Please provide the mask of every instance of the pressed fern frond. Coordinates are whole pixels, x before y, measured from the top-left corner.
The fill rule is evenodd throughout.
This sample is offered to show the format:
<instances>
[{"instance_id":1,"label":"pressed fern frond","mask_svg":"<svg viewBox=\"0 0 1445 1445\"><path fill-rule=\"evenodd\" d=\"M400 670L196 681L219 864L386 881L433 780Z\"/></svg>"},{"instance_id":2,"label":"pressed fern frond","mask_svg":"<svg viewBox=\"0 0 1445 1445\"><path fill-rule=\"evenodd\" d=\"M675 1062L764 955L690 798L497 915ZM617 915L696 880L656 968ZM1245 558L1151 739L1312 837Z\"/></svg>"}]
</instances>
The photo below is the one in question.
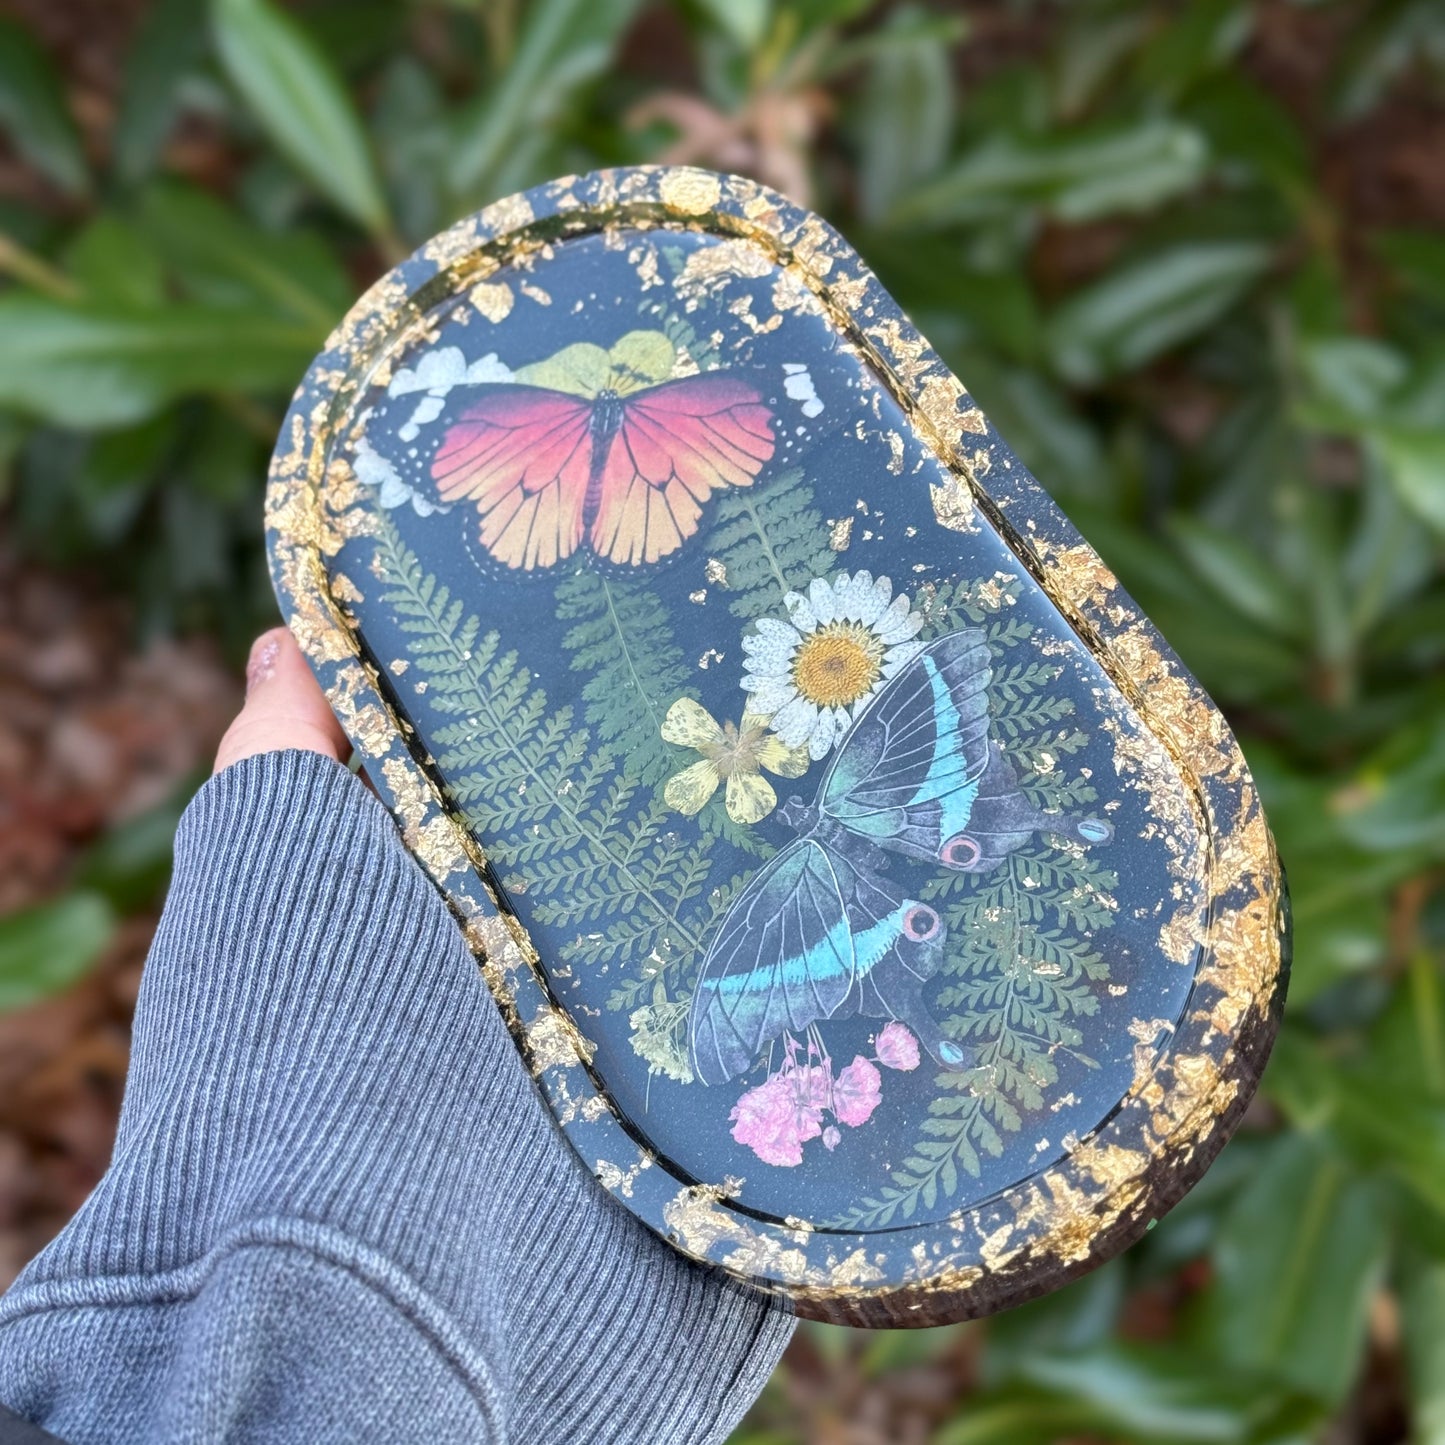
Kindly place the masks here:
<instances>
[{"instance_id":1,"label":"pressed fern frond","mask_svg":"<svg viewBox=\"0 0 1445 1445\"><path fill-rule=\"evenodd\" d=\"M431 740L455 801L511 887L527 892L534 917L552 926L578 929L563 954L603 968L650 958L658 968L696 962L705 940L704 926L714 910L706 895L711 859L706 839L685 841L670 825L670 816L655 797L642 797L638 780L620 767L612 747L597 744L569 707L552 708L514 652L503 652L497 632L482 634L479 621L425 571L388 519L375 537L374 570L388 588L382 597L398 618L413 666L426 682L429 707L454 720L434 730ZM605 638L586 645L605 648Z\"/></svg>"},{"instance_id":2,"label":"pressed fern frond","mask_svg":"<svg viewBox=\"0 0 1445 1445\"><path fill-rule=\"evenodd\" d=\"M674 767L674 752L659 735L668 708L678 697L695 694L687 686L690 671L674 638L667 608L655 588L643 580L605 576L582 565L561 580L555 592L558 620L573 623L562 639L574 670L590 675L582 690L586 718L601 743L618 757L641 783L655 786Z\"/></svg>"},{"instance_id":3,"label":"pressed fern frond","mask_svg":"<svg viewBox=\"0 0 1445 1445\"><path fill-rule=\"evenodd\" d=\"M717 504L716 521L708 541L710 556L722 566L716 584L730 592L730 607L734 615L749 621L780 610L786 593L805 588L813 578L826 575L837 565L838 557L827 543L823 518L813 505L813 494L800 468L790 468L764 483L731 491Z\"/></svg>"}]
</instances>

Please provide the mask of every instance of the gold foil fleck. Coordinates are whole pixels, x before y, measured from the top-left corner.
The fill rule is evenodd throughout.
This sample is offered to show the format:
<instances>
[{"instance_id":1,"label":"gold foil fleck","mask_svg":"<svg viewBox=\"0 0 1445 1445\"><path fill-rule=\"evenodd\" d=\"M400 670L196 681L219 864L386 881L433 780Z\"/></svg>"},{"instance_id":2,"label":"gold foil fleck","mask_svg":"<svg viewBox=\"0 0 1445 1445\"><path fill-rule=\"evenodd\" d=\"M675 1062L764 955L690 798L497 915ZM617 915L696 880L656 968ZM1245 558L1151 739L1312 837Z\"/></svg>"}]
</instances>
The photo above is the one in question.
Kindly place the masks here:
<instances>
[{"instance_id":1,"label":"gold foil fleck","mask_svg":"<svg viewBox=\"0 0 1445 1445\"><path fill-rule=\"evenodd\" d=\"M717 206L721 195L719 179L715 174L700 169L677 168L666 171L659 180L658 191L661 199L668 208L683 215L696 216L708 213Z\"/></svg>"},{"instance_id":2,"label":"gold foil fleck","mask_svg":"<svg viewBox=\"0 0 1445 1445\"><path fill-rule=\"evenodd\" d=\"M510 285L506 281L482 283L472 288L468 297L478 313L493 323L499 323L510 314L515 303L515 297Z\"/></svg>"}]
</instances>

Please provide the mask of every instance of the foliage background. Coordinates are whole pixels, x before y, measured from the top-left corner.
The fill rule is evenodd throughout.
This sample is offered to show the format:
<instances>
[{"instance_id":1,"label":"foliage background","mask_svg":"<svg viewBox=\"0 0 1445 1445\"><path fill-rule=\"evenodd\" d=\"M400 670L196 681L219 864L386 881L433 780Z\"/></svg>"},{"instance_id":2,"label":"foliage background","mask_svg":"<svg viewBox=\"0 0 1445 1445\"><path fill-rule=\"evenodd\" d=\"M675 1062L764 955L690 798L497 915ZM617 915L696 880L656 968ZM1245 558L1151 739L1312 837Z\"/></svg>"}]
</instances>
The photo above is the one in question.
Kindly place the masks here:
<instances>
[{"instance_id":1,"label":"foliage background","mask_svg":"<svg viewBox=\"0 0 1445 1445\"><path fill-rule=\"evenodd\" d=\"M1131 1254L1061 1294L981 1325L874 1336L806 1326L739 1442L1445 1441L1445 390L1445 17L1431 0L1111 0L869 4L861 0L321 0L280 9L270 0L9 0L0 30L0 498L7 536L0 558L0 859L0 1267L12 1273L77 1204L104 1163L125 1057L125 1021L164 875L173 822L235 698L233 668L251 634L274 618L260 551L261 478L286 396L335 318L384 265L470 207L565 170L653 159L697 161L756 175L820 210L847 234L1227 710L1260 781L1293 886L1297 943L1289 1016L1259 1104L1206 1181Z\"/></svg>"}]
</instances>

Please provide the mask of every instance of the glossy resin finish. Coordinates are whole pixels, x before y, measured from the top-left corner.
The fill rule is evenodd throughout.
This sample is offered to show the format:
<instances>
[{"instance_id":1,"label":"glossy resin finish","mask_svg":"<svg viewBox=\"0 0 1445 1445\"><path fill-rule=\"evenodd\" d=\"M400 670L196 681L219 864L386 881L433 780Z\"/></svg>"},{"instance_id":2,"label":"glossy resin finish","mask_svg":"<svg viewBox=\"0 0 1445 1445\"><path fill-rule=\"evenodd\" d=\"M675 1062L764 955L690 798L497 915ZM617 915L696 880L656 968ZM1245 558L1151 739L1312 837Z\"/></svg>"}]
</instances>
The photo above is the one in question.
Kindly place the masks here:
<instances>
[{"instance_id":1,"label":"glossy resin finish","mask_svg":"<svg viewBox=\"0 0 1445 1445\"><path fill-rule=\"evenodd\" d=\"M299 389L274 459L267 517L275 584L292 626L409 845L447 897L563 1131L606 1189L681 1250L792 1297L802 1313L859 1324L928 1324L990 1312L1043 1291L1118 1251L1197 1179L1253 1093L1282 1000L1287 927L1281 876L1252 782L1225 721L848 246L822 222L751 182L690 169L645 168L567 179L500 203L448 231L375 286L346 319Z\"/></svg>"}]
</instances>

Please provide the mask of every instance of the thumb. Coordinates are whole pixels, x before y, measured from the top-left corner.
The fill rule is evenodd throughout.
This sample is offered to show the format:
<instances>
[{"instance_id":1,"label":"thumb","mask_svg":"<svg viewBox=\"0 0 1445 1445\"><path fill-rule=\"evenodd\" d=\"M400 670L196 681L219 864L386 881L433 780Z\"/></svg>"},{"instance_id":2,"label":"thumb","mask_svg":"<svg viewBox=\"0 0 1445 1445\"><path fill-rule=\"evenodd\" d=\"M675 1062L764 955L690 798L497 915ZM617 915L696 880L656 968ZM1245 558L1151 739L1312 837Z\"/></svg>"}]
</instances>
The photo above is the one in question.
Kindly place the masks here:
<instances>
[{"instance_id":1,"label":"thumb","mask_svg":"<svg viewBox=\"0 0 1445 1445\"><path fill-rule=\"evenodd\" d=\"M280 626L261 635L252 646L246 674L246 699L241 711L228 728L219 745L214 771L218 772L236 762L263 753L292 749L310 750L345 763L351 748L323 693L288 629Z\"/></svg>"}]
</instances>

